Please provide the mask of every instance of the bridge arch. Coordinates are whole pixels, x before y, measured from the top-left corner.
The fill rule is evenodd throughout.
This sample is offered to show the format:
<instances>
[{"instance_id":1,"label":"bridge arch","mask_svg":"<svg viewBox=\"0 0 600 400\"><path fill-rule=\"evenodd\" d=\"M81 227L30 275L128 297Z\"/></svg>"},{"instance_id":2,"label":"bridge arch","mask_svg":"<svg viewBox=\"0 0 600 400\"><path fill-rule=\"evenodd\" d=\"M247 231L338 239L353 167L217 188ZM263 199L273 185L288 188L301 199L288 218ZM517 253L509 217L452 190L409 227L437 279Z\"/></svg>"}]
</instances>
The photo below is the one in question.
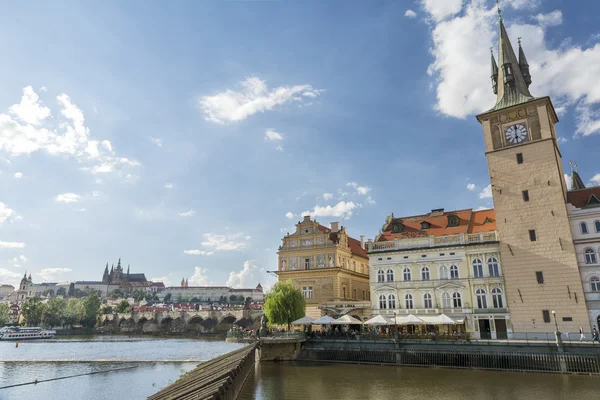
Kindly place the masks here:
<instances>
[{"instance_id":1,"label":"bridge arch","mask_svg":"<svg viewBox=\"0 0 600 400\"><path fill-rule=\"evenodd\" d=\"M199 333L205 332L205 327L203 323L206 321L200 316L197 315L192 317L187 321L186 328L187 333L188 332Z\"/></svg>"},{"instance_id":2,"label":"bridge arch","mask_svg":"<svg viewBox=\"0 0 600 400\"><path fill-rule=\"evenodd\" d=\"M135 322L134 322L133 318L124 318L119 321L119 330L122 332L132 332L135 330L136 326Z\"/></svg>"},{"instance_id":3,"label":"bridge arch","mask_svg":"<svg viewBox=\"0 0 600 400\"><path fill-rule=\"evenodd\" d=\"M221 333L226 332L231 329L233 325L237 319L235 315L233 315L229 314L221 318L216 325L214 329L215 334L216 333Z\"/></svg>"}]
</instances>

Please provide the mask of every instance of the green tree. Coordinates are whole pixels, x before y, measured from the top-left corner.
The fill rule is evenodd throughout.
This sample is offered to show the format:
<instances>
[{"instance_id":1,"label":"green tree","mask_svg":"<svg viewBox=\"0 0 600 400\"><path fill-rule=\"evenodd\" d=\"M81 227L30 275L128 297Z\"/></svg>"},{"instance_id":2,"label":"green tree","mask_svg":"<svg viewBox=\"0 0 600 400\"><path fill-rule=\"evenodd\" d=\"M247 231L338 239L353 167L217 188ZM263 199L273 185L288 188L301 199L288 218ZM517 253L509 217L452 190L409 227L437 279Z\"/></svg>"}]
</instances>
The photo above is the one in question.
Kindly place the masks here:
<instances>
[{"instance_id":1,"label":"green tree","mask_svg":"<svg viewBox=\"0 0 600 400\"><path fill-rule=\"evenodd\" d=\"M153 298L152 296L152 301L156 301L155 302L160 300L157 294L154 294Z\"/></svg>"},{"instance_id":2,"label":"green tree","mask_svg":"<svg viewBox=\"0 0 600 400\"><path fill-rule=\"evenodd\" d=\"M249 305L252 301L252 298L250 297L246 297L245 300L245 305Z\"/></svg>"},{"instance_id":3,"label":"green tree","mask_svg":"<svg viewBox=\"0 0 600 400\"><path fill-rule=\"evenodd\" d=\"M57 289L56 294L58 296L66 297L67 293L66 289L63 287L59 287L61 288Z\"/></svg>"},{"instance_id":4,"label":"green tree","mask_svg":"<svg viewBox=\"0 0 600 400\"><path fill-rule=\"evenodd\" d=\"M229 298L230 302L233 303L237 302L238 299L236 295L231 295Z\"/></svg>"},{"instance_id":5,"label":"green tree","mask_svg":"<svg viewBox=\"0 0 600 400\"><path fill-rule=\"evenodd\" d=\"M52 327L61 325L66 313L67 301L63 298L57 297L48 301L45 308L44 313L44 322L46 326Z\"/></svg>"},{"instance_id":6,"label":"green tree","mask_svg":"<svg viewBox=\"0 0 600 400\"><path fill-rule=\"evenodd\" d=\"M124 296L123 292L122 290L117 288L112 291L109 297L114 298L123 298Z\"/></svg>"},{"instance_id":7,"label":"green tree","mask_svg":"<svg viewBox=\"0 0 600 400\"><path fill-rule=\"evenodd\" d=\"M128 300L122 300L117 306L115 310L118 313L126 313L131 312L131 310L128 302L126 301Z\"/></svg>"},{"instance_id":8,"label":"green tree","mask_svg":"<svg viewBox=\"0 0 600 400\"><path fill-rule=\"evenodd\" d=\"M292 322L297 319L302 318L305 314L305 301L301 292L294 284L291 280L276 283L273 287L267 294L265 298L264 308L264 312L267 317L270 324L286 324L289 330Z\"/></svg>"},{"instance_id":9,"label":"green tree","mask_svg":"<svg viewBox=\"0 0 600 400\"><path fill-rule=\"evenodd\" d=\"M54 297L54 290L52 289L46 289L43 293L44 296L46 297L50 297L50 298Z\"/></svg>"},{"instance_id":10,"label":"green tree","mask_svg":"<svg viewBox=\"0 0 600 400\"><path fill-rule=\"evenodd\" d=\"M197 297L193 297L190 301L190 302L195 303L199 302L199 299Z\"/></svg>"},{"instance_id":11,"label":"green tree","mask_svg":"<svg viewBox=\"0 0 600 400\"><path fill-rule=\"evenodd\" d=\"M163 300L164 302L168 302L171 301L171 297L172 297L171 293L167 293L164 298Z\"/></svg>"},{"instance_id":12,"label":"green tree","mask_svg":"<svg viewBox=\"0 0 600 400\"><path fill-rule=\"evenodd\" d=\"M24 322L26 326L37 326L40 324L43 312L44 312L45 304L41 302L41 299L36 296L27 300L23 305L21 309L21 313L23 316Z\"/></svg>"},{"instance_id":13,"label":"green tree","mask_svg":"<svg viewBox=\"0 0 600 400\"><path fill-rule=\"evenodd\" d=\"M100 299L96 293L94 293L87 297L83 300L84 314L81 324L89 328L93 328L96 324L98 319L101 303Z\"/></svg>"},{"instance_id":14,"label":"green tree","mask_svg":"<svg viewBox=\"0 0 600 400\"><path fill-rule=\"evenodd\" d=\"M0 326L6 325L8 323L8 319L10 314L10 308L8 303L4 302L0 303Z\"/></svg>"},{"instance_id":15,"label":"green tree","mask_svg":"<svg viewBox=\"0 0 600 400\"><path fill-rule=\"evenodd\" d=\"M101 314L112 314L113 310L113 307L107 305L103 305L101 309Z\"/></svg>"},{"instance_id":16,"label":"green tree","mask_svg":"<svg viewBox=\"0 0 600 400\"><path fill-rule=\"evenodd\" d=\"M81 300L76 298L70 298L67 302L66 313L65 311L64 321L66 325L70 325L71 327L75 324L79 324L83 317L84 311L83 305Z\"/></svg>"}]
</instances>

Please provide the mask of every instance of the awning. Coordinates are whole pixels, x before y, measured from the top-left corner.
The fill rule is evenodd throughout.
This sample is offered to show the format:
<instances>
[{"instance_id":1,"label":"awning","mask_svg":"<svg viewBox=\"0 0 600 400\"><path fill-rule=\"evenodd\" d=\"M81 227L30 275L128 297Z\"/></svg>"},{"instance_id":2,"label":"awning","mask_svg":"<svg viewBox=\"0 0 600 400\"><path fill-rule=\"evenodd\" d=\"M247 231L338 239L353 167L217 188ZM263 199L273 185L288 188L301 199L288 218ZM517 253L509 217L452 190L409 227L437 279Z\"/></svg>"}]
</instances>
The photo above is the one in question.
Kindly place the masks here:
<instances>
[{"instance_id":1,"label":"awning","mask_svg":"<svg viewBox=\"0 0 600 400\"><path fill-rule=\"evenodd\" d=\"M316 320L312 321L312 324L317 325L329 325L333 324L336 320L329 316L325 315Z\"/></svg>"},{"instance_id":2,"label":"awning","mask_svg":"<svg viewBox=\"0 0 600 400\"><path fill-rule=\"evenodd\" d=\"M313 323L313 322L309 317L305 316L291 323L293 325L312 325Z\"/></svg>"},{"instance_id":3,"label":"awning","mask_svg":"<svg viewBox=\"0 0 600 400\"><path fill-rule=\"evenodd\" d=\"M372 326L379 325L393 325L394 323L383 316L382 315L378 315L364 322L364 325L374 325Z\"/></svg>"},{"instance_id":4,"label":"awning","mask_svg":"<svg viewBox=\"0 0 600 400\"><path fill-rule=\"evenodd\" d=\"M434 316L424 315L417 317L420 318L425 324L430 325L453 325L457 322L453 319L444 314L442 314L438 316Z\"/></svg>"},{"instance_id":5,"label":"awning","mask_svg":"<svg viewBox=\"0 0 600 400\"><path fill-rule=\"evenodd\" d=\"M362 325L362 321L359 320L347 314L343 316L334 321L332 324L337 325Z\"/></svg>"},{"instance_id":6,"label":"awning","mask_svg":"<svg viewBox=\"0 0 600 400\"><path fill-rule=\"evenodd\" d=\"M447 325L452 325L456 324L456 321L453 319L444 314L442 314L437 317L439 322L438 323L438 324Z\"/></svg>"},{"instance_id":7,"label":"awning","mask_svg":"<svg viewBox=\"0 0 600 400\"><path fill-rule=\"evenodd\" d=\"M420 325L424 323L423 319L419 317L414 316L413 314L409 314L408 316L396 316L395 321L396 325Z\"/></svg>"},{"instance_id":8,"label":"awning","mask_svg":"<svg viewBox=\"0 0 600 400\"><path fill-rule=\"evenodd\" d=\"M463 317L451 317L455 322L457 324L464 324L465 322L465 318Z\"/></svg>"}]
</instances>

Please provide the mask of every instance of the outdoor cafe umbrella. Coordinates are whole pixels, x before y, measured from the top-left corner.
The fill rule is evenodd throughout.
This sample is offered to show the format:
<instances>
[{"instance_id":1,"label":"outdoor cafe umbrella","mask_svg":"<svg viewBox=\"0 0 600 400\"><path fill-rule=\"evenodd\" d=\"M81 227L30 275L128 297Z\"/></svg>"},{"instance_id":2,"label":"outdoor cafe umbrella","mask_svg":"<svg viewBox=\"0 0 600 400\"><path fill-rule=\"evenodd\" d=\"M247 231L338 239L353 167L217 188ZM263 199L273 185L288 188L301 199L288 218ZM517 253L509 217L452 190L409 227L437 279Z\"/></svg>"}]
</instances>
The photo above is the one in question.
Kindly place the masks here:
<instances>
[{"instance_id":1,"label":"outdoor cafe umbrella","mask_svg":"<svg viewBox=\"0 0 600 400\"><path fill-rule=\"evenodd\" d=\"M334 325L362 325L362 321L359 320L351 316L346 314L333 322Z\"/></svg>"},{"instance_id":2,"label":"outdoor cafe umbrella","mask_svg":"<svg viewBox=\"0 0 600 400\"><path fill-rule=\"evenodd\" d=\"M395 321L397 325L420 325L424 323L424 320L411 314L407 315L409 316L396 316Z\"/></svg>"},{"instance_id":3,"label":"outdoor cafe umbrella","mask_svg":"<svg viewBox=\"0 0 600 400\"><path fill-rule=\"evenodd\" d=\"M438 323L438 324L445 325L452 325L456 324L456 321L453 319L444 314L442 314L437 317Z\"/></svg>"},{"instance_id":4,"label":"outdoor cafe umbrella","mask_svg":"<svg viewBox=\"0 0 600 400\"><path fill-rule=\"evenodd\" d=\"M309 317L305 316L293 322L290 324L295 325L312 325L313 323L313 322Z\"/></svg>"},{"instance_id":5,"label":"outdoor cafe umbrella","mask_svg":"<svg viewBox=\"0 0 600 400\"><path fill-rule=\"evenodd\" d=\"M336 320L331 317L327 315L326 315L316 320L312 321L312 324L317 325L330 325L336 321Z\"/></svg>"},{"instance_id":6,"label":"outdoor cafe umbrella","mask_svg":"<svg viewBox=\"0 0 600 400\"><path fill-rule=\"evenodd\" d=\"M393 324L387 319L383 316L382 315L378 315L364 322L364 325L388 325Z\"/></svg>"}]
</instances>

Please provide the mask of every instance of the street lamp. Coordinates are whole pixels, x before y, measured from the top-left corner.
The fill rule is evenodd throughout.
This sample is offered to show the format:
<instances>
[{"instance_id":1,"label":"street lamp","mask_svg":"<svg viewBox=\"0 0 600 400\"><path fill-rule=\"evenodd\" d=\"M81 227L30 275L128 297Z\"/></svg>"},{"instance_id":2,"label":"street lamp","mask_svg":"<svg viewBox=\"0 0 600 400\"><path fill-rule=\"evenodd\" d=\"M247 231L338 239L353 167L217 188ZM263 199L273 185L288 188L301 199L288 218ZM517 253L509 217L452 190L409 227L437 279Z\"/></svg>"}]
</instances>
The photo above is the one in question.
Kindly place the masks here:
<instances>
[{"instance_id":1,"label":"street lamp","mask_svg":"<svg viewBox=\"0 0 600 400\"><path fill-rule=\"evenodd\" d=\"M556 332L558 332L558 327L556 318L556 314L555 310L550 311L552 312L554 319L555 324Z\"/></svg>"}]
</instances>

